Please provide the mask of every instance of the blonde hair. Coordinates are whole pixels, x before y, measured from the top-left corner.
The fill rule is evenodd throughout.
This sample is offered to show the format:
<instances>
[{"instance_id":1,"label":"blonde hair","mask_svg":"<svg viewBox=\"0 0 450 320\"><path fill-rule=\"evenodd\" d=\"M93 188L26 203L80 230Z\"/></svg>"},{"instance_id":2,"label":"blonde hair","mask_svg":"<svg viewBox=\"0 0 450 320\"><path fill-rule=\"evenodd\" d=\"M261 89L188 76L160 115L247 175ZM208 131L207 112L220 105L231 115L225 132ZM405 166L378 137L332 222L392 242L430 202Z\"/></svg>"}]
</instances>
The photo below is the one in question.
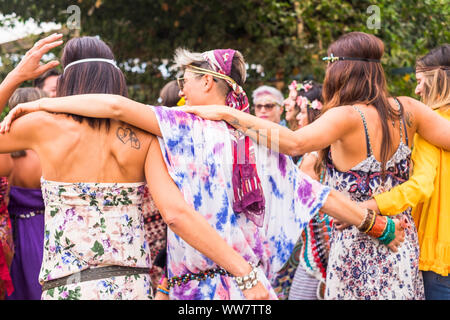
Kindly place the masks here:
<instances>
[{"instance_id":1,"label":"blonde hair","mask_svg":"<svg viewBox=\"0 0 450 320\"><path fill-rule=\"evenodd\" d=\"M423 73L424 89L423 102L427 105L433 109L437 109L443 107L450 107L450 70L435 69L435 70L421 72Z\"/></svg>"},{"instance_id":2,"label":"blonde hair","mask_svg":"<svg viewBox=\"0 0 450 320\"><path fill-rule=\"evenodd\" d=\"M33 87L26 87L24 88L19 88L13 93L8 102L8 105L11 110L19 104L34 101L47 96L46 92L40 89Z\"/></svg>"},{"instance_id":3,"label":"blonde hair","mask_svg":"<svg viewBox=\"0 0 450 320\"><path fill-rule=\"evenodd\" d=\"M423 85L424 91L422 95L422 99L424 103L433 109L436 109L450 106L450 44L445 44L432 50L425 56L417 60L416 67L416 73L423 73Z\"/></svg>"},{"instance_id":4,"label":"blonde hair","mask_svg":"<svg viewBox=\"0 0 450 320\"><path fill-rule=\"evenodd\" d=\"M181 70L185 69L190 65L214 71L212 67L205 59L202 53L196 52L192 52L184 48L176 48L174 57L175 67ZM246 80L246 72L245 61L243 55L239 51L235 51L232 64L231 72L230 76L241 88ZM221 92L225 95L229 92L230 88L226 81L222 79L216 78L220 88Z\"/></svg>"}]
</instances>

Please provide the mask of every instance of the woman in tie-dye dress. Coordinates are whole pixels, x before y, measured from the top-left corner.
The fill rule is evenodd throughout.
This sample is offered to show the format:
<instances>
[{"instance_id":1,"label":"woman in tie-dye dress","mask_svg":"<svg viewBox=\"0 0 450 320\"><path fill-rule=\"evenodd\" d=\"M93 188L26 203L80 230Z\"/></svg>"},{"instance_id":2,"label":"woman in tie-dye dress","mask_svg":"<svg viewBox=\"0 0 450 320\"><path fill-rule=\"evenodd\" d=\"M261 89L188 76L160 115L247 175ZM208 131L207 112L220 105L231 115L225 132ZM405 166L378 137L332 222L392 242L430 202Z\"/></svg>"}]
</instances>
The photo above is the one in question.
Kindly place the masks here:
<instances>
[{"instance_id":1,"label":"woman in tie-dye dress","mask_svg":"<svg viewBox=\"0 0 450 320\"><path fill-rule=\"evenodd\" d=\"M270 282L289 257L305 225L320 208L331 215L355 225L363 221L364 211L346 198L304 175L289 158L253 143L222 122L206 121L173 108L157 107L152 108L125 98L102 95L82 95L61 99L39 101L39 108L28 104L19 109L22 113L43 110L73 113L91 117L115 118L141 128L158 135L160 144L169 173L182 192L187 203L197 210L224 240L244 258L257 266L259 282L267 289L271 298L276 298ZM184 97L189 104L226 104L230 107L248 111L248 102L241 85L245 80L245 64L241 54L232 49L208 51L202 54L179 51L176 60L184 72L184 77L179 82ZM168 222L167 255L168 284L171 299L242 299L246 290L242 291L220 261L221 253L216 261L207 258L199 248L208 248L215 242L211 239L197 248L192 247L177 235ZM393 245L394 250L401 241L402 230L398 227Z\"/></svg>"}]
</instances>

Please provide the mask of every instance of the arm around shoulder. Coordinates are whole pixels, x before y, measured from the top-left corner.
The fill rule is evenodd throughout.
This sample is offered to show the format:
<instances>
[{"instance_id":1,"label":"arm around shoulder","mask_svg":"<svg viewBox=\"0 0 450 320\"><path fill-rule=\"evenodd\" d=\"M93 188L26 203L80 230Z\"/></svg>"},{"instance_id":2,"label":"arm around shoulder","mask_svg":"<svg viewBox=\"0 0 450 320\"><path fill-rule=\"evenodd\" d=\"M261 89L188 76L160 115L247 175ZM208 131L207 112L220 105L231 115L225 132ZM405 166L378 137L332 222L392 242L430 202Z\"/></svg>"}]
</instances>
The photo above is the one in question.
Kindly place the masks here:
<instances>
[{"instance_id":1,"label":"arm around shoulder","mask_svg":"<svg viewBox=\"0 0 450 320\"><path fill-rule=\"evenodd\" d=\"M405 210L409 207L414 207L429 198L433 192L434 188L434 183L439 163L439 149L426 141L421 137L416 134L412 159L414 166L413 173L409 180L384 193L374 196L376 203L382 215L395 215Z\"/></svg>"},{"instance_id":2,"label":"arm around shoulder","mask_svg":"<svg viewBox=\"0 0 450 320\"><path fill-rule=\"evenodd\" d=\"M335 142L345 137L349 133L353 131L360 123L360 119L355 110L350 106L339 106L328 110L318 118L318 119L304 127L294 132L295 155L298 155L314 151L321 150L329 146Z\"/></svg>"},{"instance_id":3,"label":"arm around shoulder","mask_svg":"<svg viewBox=\"0 0 450 320\"><path fill-rule=\"evenodd\" d=\"M6 133L0 134L0 152L2 153L11 152L35 148L46 134L50 132L54 122L52 115L46 112L41 111L37 112L31 113L19 118L12 123L10 130Z\"/></svg>"}]
</instances>

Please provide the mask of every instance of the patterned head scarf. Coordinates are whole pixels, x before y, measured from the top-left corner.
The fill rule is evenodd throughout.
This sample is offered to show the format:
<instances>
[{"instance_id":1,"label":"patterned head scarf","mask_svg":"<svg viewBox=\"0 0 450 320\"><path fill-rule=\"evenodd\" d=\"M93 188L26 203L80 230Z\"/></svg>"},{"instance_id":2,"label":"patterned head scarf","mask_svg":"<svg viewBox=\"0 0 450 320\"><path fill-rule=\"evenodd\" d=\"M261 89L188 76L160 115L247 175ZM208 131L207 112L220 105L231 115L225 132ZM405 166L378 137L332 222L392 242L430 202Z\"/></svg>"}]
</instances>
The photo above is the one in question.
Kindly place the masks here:
<instances>
[{"instance_id":1,"label":"patterned head scarf","mask_svg":"<svg viewBox=\"0 0 450 320\"><path fill-rule=\"evenodd\" d=\"M232 180L234 192L234 197L233 210L238 213L244 213L249 220L259 227L263 225L265 209L265 201L259 177L257 173L255 162L254 148L249 137L246 136L236 130L235 133L235 141L233 141L233 175ZM231 49L218 49L205 52L202 55L215 72L225 76L220 78L225 80L231 88L226 98L226 105L239 110L249 113L249 105L247 96L244 90L230 77L233 58L236 51Z\"/></svg>"}]
</instances>

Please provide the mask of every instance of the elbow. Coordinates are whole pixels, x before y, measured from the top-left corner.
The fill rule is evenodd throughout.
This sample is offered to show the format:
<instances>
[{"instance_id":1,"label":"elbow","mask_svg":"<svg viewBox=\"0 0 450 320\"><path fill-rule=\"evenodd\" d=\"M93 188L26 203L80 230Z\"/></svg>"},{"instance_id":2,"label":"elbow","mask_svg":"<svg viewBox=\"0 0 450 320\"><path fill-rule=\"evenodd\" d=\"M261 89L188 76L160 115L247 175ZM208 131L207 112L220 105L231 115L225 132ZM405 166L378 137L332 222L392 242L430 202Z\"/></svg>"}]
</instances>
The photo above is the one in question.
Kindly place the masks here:
<instances>
[{"instance_id":1,"label":"elbow","mask_svg":"<svg viewBox=\"0 0 450 320\"><path fill-rule=\"evenodd\" d=\"M306 153L305 148L305 141L301 139L294 139L294 140L289 150L288 149L288 154L291 156L300 156Z\"/></svg>"},{"instance_id":2,"label":"elbow","mask_svg":"<svg viewBox=\"0 0 450 320\"><path fill-rule=\"evenodd\" d=\"M189 212L185 208L179 207L181 208L171 208L165 211L166 212L161 212L164 220L167 225L173 232L178 233L177 231L179 231L182 225L185 225L186 221L186 219L188 219Z\"/></svg>"}]
</instances>

